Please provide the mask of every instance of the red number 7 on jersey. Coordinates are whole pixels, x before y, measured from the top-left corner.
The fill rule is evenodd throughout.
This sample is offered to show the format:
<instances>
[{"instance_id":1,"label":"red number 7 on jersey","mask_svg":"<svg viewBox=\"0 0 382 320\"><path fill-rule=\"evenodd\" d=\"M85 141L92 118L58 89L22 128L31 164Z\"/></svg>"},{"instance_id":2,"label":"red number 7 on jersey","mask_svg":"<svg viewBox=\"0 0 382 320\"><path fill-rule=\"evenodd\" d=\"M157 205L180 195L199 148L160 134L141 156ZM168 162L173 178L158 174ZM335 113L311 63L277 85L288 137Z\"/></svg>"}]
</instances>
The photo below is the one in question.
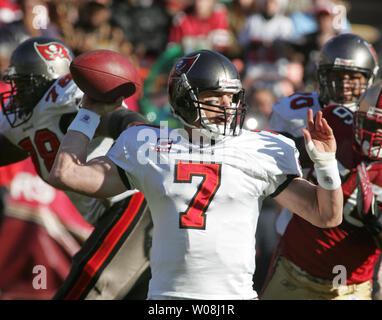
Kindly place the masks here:
<instances>
[{"instance_id":1,"label":"red number 7 on jersey","mask_svg":"<svg viewBox=\"0 0 382 320\"><path fill-rule=\"evenodd\" d=\"M189 162L177 161L175 168L175 172L174 183L191 183L193 176L199 176L203 177L193 198L192 198L186 211L180 213L179 226L181 228L202 229L206 229L206 211L220 185L221 177L221 163L211 163Z\"/></svg>"}]
</instances>

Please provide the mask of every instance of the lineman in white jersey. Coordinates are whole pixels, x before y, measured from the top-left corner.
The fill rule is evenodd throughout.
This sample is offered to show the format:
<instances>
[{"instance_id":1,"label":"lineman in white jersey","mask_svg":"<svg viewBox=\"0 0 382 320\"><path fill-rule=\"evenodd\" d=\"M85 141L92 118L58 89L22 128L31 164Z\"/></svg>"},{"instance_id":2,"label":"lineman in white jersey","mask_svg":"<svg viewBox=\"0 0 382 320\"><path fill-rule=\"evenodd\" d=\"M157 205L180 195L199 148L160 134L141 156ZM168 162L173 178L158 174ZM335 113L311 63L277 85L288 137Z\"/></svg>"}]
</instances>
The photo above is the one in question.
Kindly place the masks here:
<instances>
[{"instance_id":1,"label":"lineman in white jersey","mask_svg":"<svg viewBox=\"0 0 382 320\"><path fill-rule=\"evenodd\" d=\"M280 204L293 210L316 226L323 227L338 225L341 221L342 195L336 161L334 157L336 146L331 130L323 118L318 117L315 122L309 112L309 126L303 131L307 141L314 146L311 158L319 163L316 169L320 178L320 186L314 185L301 178L297 152L292 140L272 133L241 131L246 109L241 82L237 70L227 58L214 51L202 50L191 53L177 61L169 77L169 99L174 114L184 122L185 130L178 129L169 131L164 127L156 128L143 125L132 127L123 132L106 156L87 161L82 155L93 135L103 108L85 95L84 108L71 124L58 153L48 180L57 187L99 197L108 197L135 187L143 192L151 209L154 226L151 262L152 275L148 295L148 299L254 299L257 295L253 288L252 278L255 266L255 234L259 212L264 198L271 195ZM89 126L82 126L79 119L85 115L91 119Z\"/></svg>"},{"instance_id":2,"label":"lineman in white jersey","mask_svg":"<svg viewBox=\"0 0 382 320\"><path fill-rule=\"evenodd\" d=\"M22 160L30 156L37 172L46 182L60 144L66 132L68 126L79 110L83 93L74 83L69 72L69 65L72 59L72 53L66 45L56 39L44 37L29 38L19 45L12 54L10 65L3 79L11 84L11 90L1 94L2 112L0 116L0 165L5 165ZM145 121L143 117L131 111L124 106L121 110L112 113L102 121L103 125L99 127L98 136L89 145L87 153L88 159L105 154L121 131L132 121ZM126 199L139 191L133 190L109 199L98 199L69 191L66 193L74 205L84 218L92 225L96 225L102 216L109 211L115 211L113 206L123 206L121 200ZM108 298L114 298L116 294L106 290L100 296ZM125 282L118 277L118 285ZM78 256L84 256L81 251ZM149 259L144 259L146 264ZM87 290L91 290L90 285Z\"/></svg>"},{"instance_id":3,"label":"lineman in white jersey","mask_svg":"<svg viewBox=\"0 0 382 320\"><path fill-rule=\"evenodd\" d=\"M356 110L358 101L362 93L372 84L378 73L378 60L372 45L358 35L348 33L341 34L333 38L326 43L319 54L317 66L317 76L319 88L318 92L306 93L296 93L290 96L281 98L274 104L269 122L269 129L273 131L279 132L294 140L300 153L300 160L304 173L309 170L310 162L304 146L304 142L301 129L306 127L306 111L308 108L312 109L313 114L330 104L340 104L347 107L353 112ZM276 229L282 235L292 214L284 209L276 222ZM348 117L345 112L342 117Z\"/></svg>"}]
</instances>

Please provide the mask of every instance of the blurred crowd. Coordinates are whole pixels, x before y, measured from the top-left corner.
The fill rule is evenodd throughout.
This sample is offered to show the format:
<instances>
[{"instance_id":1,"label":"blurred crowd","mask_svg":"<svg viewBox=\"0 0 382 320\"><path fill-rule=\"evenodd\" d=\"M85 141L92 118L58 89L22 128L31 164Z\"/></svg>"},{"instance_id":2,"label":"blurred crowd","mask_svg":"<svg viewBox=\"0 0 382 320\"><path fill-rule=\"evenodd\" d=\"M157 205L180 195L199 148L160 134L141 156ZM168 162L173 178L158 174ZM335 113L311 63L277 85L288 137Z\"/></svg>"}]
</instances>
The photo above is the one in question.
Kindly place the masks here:
<instances>
[{"instance_id":1,"label":"blurred crowd","mask_svg":"<svg viewBox=\"0 0 382 320\"><path fill-rule=\"evenodd\" d=\"M351 32L357 33L373 44L377 51L382 50L379 29L372 26L365 28L355 27L347 16L352 6L345 0L145 0L66 0L0 0L0 74L7 68L12 51L25 39L35 36L48 36L60 39L70 47L75 55L94 49L108 49L116 51L127 57L136 65L144 82L143 92L128 101L129 108L142 113L154 125L166 120L171 128L181 125L170 114L166 89L168 74L175 60L186 53L199 49L213 49L222 53L231 59L241 74L247 97L248 111L245 125L246 129L265 129L275 101L281 97L289 95L297 91L312 91L316 89L316 59L319 51L328 40L341 33ZM266 264L275 244L276 237L272 237L273 221L260 221L268 226L267 232L259 236L260 253L264 259L264 264L258 264L259 285L266 269ZM68 258L67 267L57 277L56 286L64 279L70 264L70 257L79 247L82 238L90 232L90 227L77 222L77 244L64 251ZM9 191L8 185L12 179L4 179L0 193L4 198ZM273 203L268 203L263 210L276 212ZM1 264L4 259L4 249L0 255L0 268L7 268ZM6 83L0 83L0 92L6 89ZM275 215L267 214L268 219L274 220ZM70 240L66 239L66 249ZM10 298L19 296L10 294ZM382 58L382 51L377 54Z\"/></svg>"},{"instance_id":2,"label":"blurred crowd","mask_svg":"<svg viewBox=\"0 0 382 320\"><path fill-rule=\"evenodd\" d=\"M142 112L151 123L158 124L162 120L170 120L170 126L178 125L169 114L166 90L167 75L174 61L185 53L201 48L214 49L229 57L240 71L247 94L247 99L250 110L246 125L250 129L265 129L272 104L276 99L296 91L313 91L315 84L315 63L318 52L325 42L339 33L359 31L361 36L379 48L379 30L374 27L353 29L348 17L351 7L348 2L341 0L169 0L71 0L67 1L49 0L1 0L0 5L0 71L6 68L12 51L20 42L31 36L46 35L61 39L78 55L88 50L100 48L114 50L131 59L139 69L145 85L141 96L130 102L130 108Z\"/></svg>"}]
</instances>

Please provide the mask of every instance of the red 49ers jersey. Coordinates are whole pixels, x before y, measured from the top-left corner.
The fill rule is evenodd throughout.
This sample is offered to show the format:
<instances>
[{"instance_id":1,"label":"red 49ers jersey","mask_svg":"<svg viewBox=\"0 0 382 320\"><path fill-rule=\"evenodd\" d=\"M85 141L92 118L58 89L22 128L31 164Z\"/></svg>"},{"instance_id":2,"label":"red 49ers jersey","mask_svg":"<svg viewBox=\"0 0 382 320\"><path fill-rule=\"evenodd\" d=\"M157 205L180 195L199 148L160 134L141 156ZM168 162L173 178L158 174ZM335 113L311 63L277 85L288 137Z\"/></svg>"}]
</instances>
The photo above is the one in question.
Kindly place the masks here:
<instances>
[{"instance_id":1,"label":"red 49ers jersey","mask_svg":"<svg viewBox=\"0 0 382 320\"><path fill-rule=\"evenodd\" d=\"M366 281L372 278L375 264L380 253L373 239L365 229L359 226L352 216L353 210L356 210L356 166L361 160L358 154L353 150L352 145L353 138L352 125L353 114L349 109L338 105L327 106L323 111L323 115L333 129L337 142L337 159L341 168L340 172L343 179L342 187L344 195L344 217L343 222L339 227L323 229L316 227L295 215L291 219L283 236L281 254L310 274L325 279L334 279L333 268L337 265L343 265L347 269L347 283L358 283ZM372 163L367 167L374 193L378 196L378 200L382 202L382 163Z\"/></svg>"}]
</instances>

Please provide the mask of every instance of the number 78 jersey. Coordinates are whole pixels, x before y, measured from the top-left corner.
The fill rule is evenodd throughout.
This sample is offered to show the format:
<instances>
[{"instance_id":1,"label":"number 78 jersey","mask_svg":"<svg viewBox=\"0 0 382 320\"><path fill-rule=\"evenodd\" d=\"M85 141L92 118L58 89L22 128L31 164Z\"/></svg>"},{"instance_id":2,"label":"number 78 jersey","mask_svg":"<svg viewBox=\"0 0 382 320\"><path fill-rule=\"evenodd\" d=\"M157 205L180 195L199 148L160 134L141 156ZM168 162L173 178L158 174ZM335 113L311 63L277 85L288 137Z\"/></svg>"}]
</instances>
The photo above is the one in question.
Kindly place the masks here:
<instances>
[{"instance_id":1,"label":"number 78 jersey","mask_svg":"<svg viewBox=\"0 0 382 320\"><path fill-rule=\"evenodd\" d=\"M14 128L11 127L3 113L1 113L0 120L0 131L16 146L27 151L30 155L37 173L46 180L53 163L61 141L65 133L61 129L60 123L61 117L65 114L76 113L83 94L73 82L70 73L54 82L33 109L32 117L22 125Z\"/></svg>"},{"instance_id":2,"label":"number 78 jersey","mask_svg":"<svg viewBox=\"0 0 382 320\"><path fill-rule=\"evenodd\" d=\"M145 196L150 208L154 225L153 244L151 255L152 279L150 283L149 296L161 295L197 299L250 299L257 296L252 287L252 279L255 266L255 236L258 217L263 199L272 194L286 181L288 175L297 176L301 175L298 159L298 152L292 140L270 132L253 132L245 131L239 136L227 137L213 144L191 144L184 130L170 130L167 135L161 136L161 129L144 126L136 126L124 131L107 155L117 166L123 169L132 187L139 189Z\"/></svg>"},{"instance_id":3,"label":"number 78 jersey","mask_svg":"<svg viewBox=\"0 0 382 320\"><path fill-rule=\"evenodd\" d=\"M68 115L77 113L79 108L83 93L75 84L72 80L71 75L67 74L54 82L34 108L32 116L26 123L14 128L11 127L3 113L0 114L0 130L3 135L16 146L28 152L33 162L36 171L42 179L47 180L51 168L54 162L55 157L66 130L61 124L62 118ZM66 192L66 193L83 217L90 223L94 223L110 204L105 201L88 197L72 192ZM93 157L99 155L105 155L113 140L108 138L106 139L99 137L92 140L88 149L88 157Z\"/></svg>"}]
</instances>

